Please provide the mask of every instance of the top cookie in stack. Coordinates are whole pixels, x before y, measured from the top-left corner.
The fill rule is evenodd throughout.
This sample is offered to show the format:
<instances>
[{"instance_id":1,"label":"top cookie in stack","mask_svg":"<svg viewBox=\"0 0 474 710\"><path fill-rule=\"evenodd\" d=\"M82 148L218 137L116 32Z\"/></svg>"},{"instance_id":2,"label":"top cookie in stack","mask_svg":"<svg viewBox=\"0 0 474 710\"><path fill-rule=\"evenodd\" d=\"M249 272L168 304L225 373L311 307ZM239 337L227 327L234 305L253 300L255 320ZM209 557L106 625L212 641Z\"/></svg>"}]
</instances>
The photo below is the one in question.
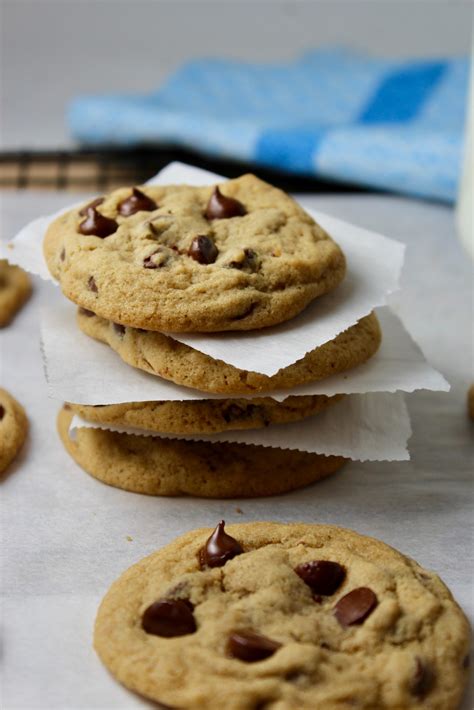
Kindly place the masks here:
<instances>
[{"instance_id":1,"label":"top cookie in stack","mask_svg":"<svg viewBox=\"0 0 474 710\"><path fill-rule=\"evenodd\" d=\"M48 267L69 299L102 318L126 326L153 331L184 332L207 332L260 329L283 322L297 315L314 299L334 289L345 276L345 260L342 251L323 229L289 196L252 175L246 175L214 187L158 186L119 189L82 207L71 210L54 221L47 232L44 249Z\"/></svg>"}]
</instances>

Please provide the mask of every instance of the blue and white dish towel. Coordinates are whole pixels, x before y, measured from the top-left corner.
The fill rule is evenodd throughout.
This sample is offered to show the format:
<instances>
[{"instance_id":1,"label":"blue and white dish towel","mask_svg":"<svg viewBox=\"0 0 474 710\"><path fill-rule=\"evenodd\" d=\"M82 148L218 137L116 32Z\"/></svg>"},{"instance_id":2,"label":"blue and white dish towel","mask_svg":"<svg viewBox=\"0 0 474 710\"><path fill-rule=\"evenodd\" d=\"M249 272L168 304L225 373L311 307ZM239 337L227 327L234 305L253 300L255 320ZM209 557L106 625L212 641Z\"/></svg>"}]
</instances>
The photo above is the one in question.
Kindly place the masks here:
<instances>
[{"instance_id":1,"label":"blue and white dish towel","mask_svg":"<svg viewBox=\"0 0 474 710\"><path fill-rule=\"evenodd\" d=\"M237 61L214 59L196 60L184 65L158 91L145 95L78 96L70 106L69 119L73 136L83 143L128 146L142 144L173 144L191 148L210 155L247 161L300 175L311 175L446 201L455 200L461 165L468 77L468 59L456 59L396 61L369 57L347 50L320 50L306 54L291 64L253 64Z\"/></svg>"}]
</instances>

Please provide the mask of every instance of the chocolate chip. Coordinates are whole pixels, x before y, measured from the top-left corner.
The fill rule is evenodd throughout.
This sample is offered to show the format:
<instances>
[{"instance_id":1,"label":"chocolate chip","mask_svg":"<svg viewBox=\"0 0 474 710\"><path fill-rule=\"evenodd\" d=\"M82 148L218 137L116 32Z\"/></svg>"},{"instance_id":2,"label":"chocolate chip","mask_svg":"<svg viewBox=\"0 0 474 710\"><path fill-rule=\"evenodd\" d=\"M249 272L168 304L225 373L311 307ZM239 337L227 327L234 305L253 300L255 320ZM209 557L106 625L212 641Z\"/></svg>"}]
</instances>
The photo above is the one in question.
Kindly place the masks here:
<instances>
[{"instance_id":1,"label":"chocolate chip","mask_svg":"<svg viewBox=\"0 0 474 710\"><path fill-rule=\"evenodd\" d=\"M104 238L109 236L117 231L118 225L116 221L105 216L98 212L95 207L88 207L86 215L87 213L86 219L79 224L78 228L78 232L84 235L96 236L100 238Z\"/></svg>"},{"instance_id":2,"label":"chocolate chip","mask_svg":"<svg viewBox=\"0 0 474 710\"><path fill-rule=\"evenodd\" d=\"M435 677L431 668L418 657L415 660L415 672L410 685L410 691L415 697L422 698L433 688Z\"/></svg>"},{"instance_id":3,"label":"chocolate chip","mask_svg":"<svg viewBox=\"0 0 474 710\"><path fill-rule=\"evenodd\" d=\"M94 312L89 310L82 307L79 307L79 313L84 316L87 317L91 317L95 316L95 313Z\"/></svg>"},{"instance_id":4,"label":"chocolate chip","mask_svg":"<svg viewBox=\"0 0 474 710\"><path fill-rule=\"evenodd\" d=\"M64 248L63 247L60 253L60 260L63 262L65 259L66 253Z\"/></svg>"},{"instance_id":5,"label":"chocolate chip","mask_svg":"<svg viewBox=\"0 0 474 710\"><path fill-rule=\"evenodd\" d=\"M222 520L218 524L204 546L199 552L199 559L202 567L219 567L225 565L226 562L236 556L245 552L239 542L227 534L224 529L226 521Z\"/></svg>"},{"instance_id":6,"label":"chocolate chip","mask_svg":"<svg viewBox=\"0 0 474 710\"><path fill-rule=\"evenodd\" d=\"M0 407L0 421L2 420L5 414L5 410L3 406L1 404Z\"/></svg>"},{"instance_id":7,"label":"chocolate chip","mask_svg":"<svg viewBox=\"0 0 474 710\"><path fill-rule=\"evenodd\" d=\"M244 407L236 404L231 404L223 409L222 414L224 420L228 423L238 420L244 420L250 418L261 408L256 405L250 404Z\"/></svg>"},{"instance_id":8,"label":"chocolate chip","mask_svg":"<svg viewBox=\"0 0 474 710\"><path fill-rule=\"evenodd\" d=\"M87 284L89 289L93 292L96 293L98 293L98 288L95 280L93 276L91 276L88 280Z\"/></svg>"},{"instance_id":9,"label":"chocolate chip","mask_svg":"<svg viewBox=\"0 0 474 710\"><path fill-rule=\"evenodd\" d=\"M121 324L115 323L115 321L112 325L114 330L119 336L123 336L125 334L126 328Z\"/></svg>"},{"instance_id":10,"label":"chocolate chip","mask_svg":"<svg viewBox=\"0 0 474 710\"><path fill-rule=\"evenodd\" d=\"M192 240L190 247L188 251L188 255L201 264L210 264L215 262L218 255L218 250L213 240L209 237L203 235L199 235Z\"/></svg>"},{"instance_id":11,"label":"chocolate chip","mask_svg":"<svg viewBox=\"0 0 474 710\"><path fill-rule=\"evenodd\" d=\"M248 662L254 662L263 660L273 655L281 646L281 644L267 637L251 632L235 632L229 636L227 647L227 652L229 656Z\"/></svg>"},{"instance_id":12,"label":"chocolate chip","mask_svg":"<svg viewBox=\"0 0 474 710\"><path fill-rule=\"evenodd\" d=\"M341 598L334 607L334 612L337 619L342 626L347 626L361 623L367 618L377 605L378 601L376 595L371 589L365 587L361 587L353 590Z\"/></svg>"},{"instance_id":13,"label":"chocolate chip","mask_svg":"<svg viewBox=\"0 0 474 710\"><path fill-rule=\"evenodd\" d=\"M81 208L80 212L79 210L79 215L84 216L88 215L87 214L89 209L98 207L98 206L104 202L104 197L98 197Z\"/></svg>"},{"instance_id":14,"label":"chocolate chip","mask_svg":"<svg viewBox=\"0 0 474 710\"><path fill-rule=\"evenodd\" d=\"M222 195L218 187L216 186L210 198L205 211L205 215L208 220L221 219L244 216L247 212L243 204L236 199Z\"/></svg>"},{"instance_id":15,"label":"chocolate chip","mask_svg":"<svg viewBox=\"0 0 474 710\"><path fill-rule=\"evenodd\" d=\"M233 261L229 263L229 267L241 270L256 271L258 267L258 263L257 256L256 252L251 249L246 248L244 251L244 259L241 261Z\"/></svg>"},{"instance_id":16,"label":"chocolate chip","mask_svg":"<svg viewBox=\"0 0 474 710\"><path fill-rule=\"evenodd\" d=\"M462 664L462 666L464 669L468 669L470 665L470 656L468 653L464 658Z\"/></svg>"},{"instance_id":17,"label":"chocolate chip","mask_svg":"<svg viewBox=\"0 0 474 710\"><path fill-rule=\"evenodd\" d=\"M152 211L158 209L158 205L149 197L138 189L139 188L134 187L130 196L119 203L118 208L120 214L124 216L130 216L140 211Z\"/></svg>"},{"instance_id":18,"label":"chocolate chip","mask_svg":"<svg viewBox=\"0 0 474 710\"><path fill-rule=\"evenodd\" d=\"M196 631L196 624L192 611L184 601L180 600L164 599L153 603L144 611L142 618L142 628L146 633L168 638L190 634Z\"/></svg>"},{"instance_id":19,"label":"chocolate chip","mask_svg":"<svg viewBox=\"0 0 474 710\"><path fill-rule=\"evenodd\" d=\"M163 267L166 263L168 261L168 257L162 248L159 248L143 260L143 264L144 268L155 269ZM157 255L162 255L158 258Z\"/></svg>"},{"instance_id":20,"label":"chocolate chip","mask_svg":"<svg viewBox=\"0 0 474 710\"><path fill-rule=\"evenodd\" d=\"M345 579L345 571L344 567L335 562L324 560L317 560L308 562L298 565L295 569L296 574L310 587L314 594L319 595L333 595Z\"/></svg>"},{"instance_id":21,"label":"chocolate chip","mask_svg":"<svg viewBox=\"0 0 474 710\"><path fill-rule=\"evenodd\" d=\"M232 317L232 320L241 320L247 317L252 314L255 309L258 305L258 302L252 302L246 309L239 314Z\"/></svg>"}]
</instances>

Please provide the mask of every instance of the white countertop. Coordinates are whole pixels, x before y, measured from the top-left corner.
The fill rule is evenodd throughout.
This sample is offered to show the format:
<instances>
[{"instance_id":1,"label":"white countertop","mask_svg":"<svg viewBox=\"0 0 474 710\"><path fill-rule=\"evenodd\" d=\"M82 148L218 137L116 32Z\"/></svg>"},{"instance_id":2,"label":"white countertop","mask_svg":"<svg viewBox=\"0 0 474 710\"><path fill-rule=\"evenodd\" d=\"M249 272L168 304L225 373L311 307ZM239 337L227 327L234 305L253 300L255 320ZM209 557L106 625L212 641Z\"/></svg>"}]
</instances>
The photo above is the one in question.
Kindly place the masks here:
<instances>
[{"instance_id":1,"label":"white countertop","mask_svg":"<svg viewBox=\"0 0 474 710\"><path fill-rule=\"evenodd\" d=\"M103 668L91 648L91 633L97 604L114 579L131 564L182 532L202 525L213 526L221 517L230 522L268 519L335 523L381 539L439 573L472 621L474 614L473 575L473 426L466 417L466 391L474 376L472 370L472 268L455 235L453 212L448 208L400 198L366 195L302 197L302 203L403 241L408 245L402 290L395 298L395 307L429 359L452 383L451 393L418 393L407 397L412 420L411 462L349 464L340 474L304 490L268 499L213 501L146 497L107 487L82 472L64 451L54 428L58 403L47 399L38 338L38 305L58 296L53 286L36 281L34 297L12 326L0 332L0 382L22 402L30 416L31 432L27 446L1 482L2 620L2 709L95 710L154 707L118 686ZM2 194L1 239L7 239L29 219L75 201L78 195L22 192ZM472 700L466 699L463 710L473 707Z\"/></svg>"}]
</instances>

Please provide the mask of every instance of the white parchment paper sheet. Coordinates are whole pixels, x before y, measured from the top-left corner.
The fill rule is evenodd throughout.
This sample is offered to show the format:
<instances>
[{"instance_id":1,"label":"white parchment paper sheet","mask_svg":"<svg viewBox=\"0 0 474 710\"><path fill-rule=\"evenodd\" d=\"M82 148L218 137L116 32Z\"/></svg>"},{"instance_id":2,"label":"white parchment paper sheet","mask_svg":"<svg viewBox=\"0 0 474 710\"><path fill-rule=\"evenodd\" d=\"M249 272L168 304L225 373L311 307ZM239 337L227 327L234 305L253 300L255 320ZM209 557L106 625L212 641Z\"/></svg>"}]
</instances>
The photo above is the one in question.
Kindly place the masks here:
<instances>
[{"instance_id":1,"label":"white parchment paper sheet","mask_svg":"<svg viewBox=\"0 0 474 710\"><path fill-rule=\"evenodd\" d=\"M347 274L341 285L329 294L316 300L301 314L290 321L274 327L257 331L209 334L177 334L172 336L215 358L220 359L237 367L271 375L299 359L308 351L330 340L369 313L374 307L386 304L388 295L397 289L404 256L404 245L374 232L363 229L316 211L309 210L314 217L340 245L346 255L348 266ZM7 257L27 270L52 280L47 271L42 254L42 242L46 227L53 217L42 217L25 226L12 242L13 248L5 251ZM179 163L172 163L149 182L161 184L175 183L212 184L225 178Z\"/></svg>"},{"instance_id":2,"label":"white parchment paper sheet","mask_svg":"<svg viewBox=\"0 0 474 710\"><path fill-rule=\"evenodd\" d=\"M355 460L366 461L389 460L409 460L407 441L411 434L410 421L403 394L371 393L350 395L318 415L301 421L275 425L260 429L232 431L197 436L163 434L164 438L214 442L236 442L285 449L293 449L328 455L340 455ZM148 436L156 436L151 432L136 428L110 426L88 422L79 416L74 416L70 428L70 435L74 436L75 431L81 427L88 427Z\"/></svg>"},{"instance_id":3,"label":"white parchment paper sheet","mask_svg":"<svg viewBox=\"0 0 474 710\"><path fill-rule=\"evenodd\" d=\"M76 307L63 298L41 312L41 326L44 360L50 395L54 398L84 404L107 404L138 401L228 398L229 395L215 395L184 387L129 366L108 346L90 338L80 331L75 322ZM276 390L269 393L273 398L281 401L290 395L316 394L359 393L375 391L393 392L397 390L411 392L417 389L448 390L450 386L441 375L427 364L419 348L415 345L397 317L385 307L378 313L383 331L383 340L379 352L366 363L350 371L316 382L285 390Z\"/></svg>"}]
</instances>

